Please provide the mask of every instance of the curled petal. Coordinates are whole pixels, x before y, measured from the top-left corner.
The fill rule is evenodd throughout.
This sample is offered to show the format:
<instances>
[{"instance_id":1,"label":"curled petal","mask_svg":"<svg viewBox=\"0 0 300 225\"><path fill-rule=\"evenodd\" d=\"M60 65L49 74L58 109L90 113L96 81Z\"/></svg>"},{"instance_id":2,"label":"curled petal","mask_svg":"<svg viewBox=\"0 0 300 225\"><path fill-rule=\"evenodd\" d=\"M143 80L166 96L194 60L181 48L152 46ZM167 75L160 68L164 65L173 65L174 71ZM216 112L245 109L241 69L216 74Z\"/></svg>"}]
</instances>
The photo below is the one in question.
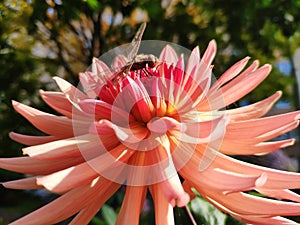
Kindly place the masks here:
<instances>
[{"instance_id":1,"label":"curled petal","mask_svg":"<svg viewBox=\"0 0 300 225\"><path fill-rule=\"evenodd\" d=\"M150 131L155 133L164 134L168 131L175 128L181 132L185 132L186 128L186 126L185 125L170 117L162 117L158 119L151 121L148 124L147 122L147 127Z\"/></svg>"},{"instance_id":2,"label":"curled petal","mask_svg":"<svg viewBox=\"0 0 300 225\"><path fill-rule=\"evenodd\" d=\"M190 199L189 195L185 192L182 186L179 178L178 175L175 175L170 178L160 183L158 183L158 186L162 189L162 193L163 191L165 197L174 208L176 204L178 207L182 207L187 205Z\"/></svg>"},{"instance_id":3,"label":"curled petal","mask_svg":"<svg viewBox=\"0 0 300 225\"><path fill-rule=\"evenodd\" d=\"M182 184L183 188L184 188L185 192L189 194L191 200L192 200L197 197L196 195L192 190L193 186L186 180L184 180Z\"/></svg>"}]
</instances>

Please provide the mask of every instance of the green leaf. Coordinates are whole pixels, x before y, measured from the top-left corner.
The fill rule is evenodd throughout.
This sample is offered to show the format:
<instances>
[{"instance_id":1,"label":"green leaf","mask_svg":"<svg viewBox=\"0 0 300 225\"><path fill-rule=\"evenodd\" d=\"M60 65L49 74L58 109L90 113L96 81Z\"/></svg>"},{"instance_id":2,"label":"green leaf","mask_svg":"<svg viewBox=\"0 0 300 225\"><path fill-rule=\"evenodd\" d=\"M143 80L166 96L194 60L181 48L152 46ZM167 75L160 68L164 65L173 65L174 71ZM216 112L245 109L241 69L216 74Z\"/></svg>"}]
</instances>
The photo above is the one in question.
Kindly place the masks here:
<instances>
[{"instance_id":1,"label":"green leaf","mask_svg":"<svg viewBox=\"0 0 300 225\"><path fill-rule=\"evenodd\" d=\"M225 225L226 220L227 216L223 213L210 204L201 198L198 197L191 201L191 210L194 215L195 215L196 219L200 221L205 225Z\"/></svg>"},{"instance_id":2,"label":"green leaf","mask_svg":"<svg viewBox=\"0 0 300 225\"><path fill-rule=\"evenodd\" d=\"M117 219L117 215L113 209L113 208L107 205L103 205L102 209L102 213L105 221L106 221L107 225L115 225Z\"/></svg>"},{"instance_id":3,"label":"green leaf","mask_svg":"<svg viewBox=\"0 0 300 225\"><path fill-rule=\"evenodd\" d=\"M91 9L95 11L99 11L100 6L98 1L96 0L86 0L88 5Z\"/></svg>"},{"instance_id":4,"label":"green leaf","mask_svg":"<svg viewBox=\"0 0 300 225\"><path fill-rule=\"evenodd\" d=\"M94 217L91 222L92 222L93 225L107 225L104 221L96 217Z\"/></svg>"}]
</instances>

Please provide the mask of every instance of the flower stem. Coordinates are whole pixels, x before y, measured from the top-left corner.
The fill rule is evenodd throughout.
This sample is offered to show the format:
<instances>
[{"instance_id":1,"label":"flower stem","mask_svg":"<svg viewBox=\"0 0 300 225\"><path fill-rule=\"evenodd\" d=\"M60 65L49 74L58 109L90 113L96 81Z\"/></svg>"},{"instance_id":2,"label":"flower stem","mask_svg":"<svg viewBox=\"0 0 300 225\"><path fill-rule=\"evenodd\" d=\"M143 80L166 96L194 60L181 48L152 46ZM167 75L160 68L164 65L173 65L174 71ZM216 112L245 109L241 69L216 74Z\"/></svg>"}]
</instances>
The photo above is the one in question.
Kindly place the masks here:
<instances>
[{"instance_id":1,"label":"flower stem","mask_svg":"<svg viewBox=\"0 0 300 225\"><path fill-rule=\"evenodd\" d=\"M184 209L184 210L186 213L188 218L189 218L192 225L197 225L197 224L189 208L187 207L189 206L185 206Z\"/></svg>"}]
</instances>

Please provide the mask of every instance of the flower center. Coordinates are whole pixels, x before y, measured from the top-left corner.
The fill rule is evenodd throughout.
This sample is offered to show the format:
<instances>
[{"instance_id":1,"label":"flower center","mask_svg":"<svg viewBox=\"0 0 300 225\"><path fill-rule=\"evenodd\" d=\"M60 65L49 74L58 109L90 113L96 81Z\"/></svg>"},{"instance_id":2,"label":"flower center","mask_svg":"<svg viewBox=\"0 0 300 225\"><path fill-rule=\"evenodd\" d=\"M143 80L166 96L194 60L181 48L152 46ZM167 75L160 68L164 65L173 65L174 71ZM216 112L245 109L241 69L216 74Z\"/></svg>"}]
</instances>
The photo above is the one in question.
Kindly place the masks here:
<instances>
[{"instance_id":1,"label":"flower center","mask_svg":"<svg viewBox=\"0 0 300 225\"><path fill-rule=\"evenodd\" d=\"M170 88L170 84L177 88L177 93L181 86L177 84L172 80L172 73L175 68L162 63L150 66L135 63L130 67L123 67L119 72L112 76L110 80L101 89L99 96L100 99L110 104L117 109L121 109L124 115L122 120L119 116L114 117L114 109L112 112L112 123L120 127L127 135L124 140L120 135L120 140L133 149L138 149L142 151L150 150L158 146L157 138L166 134L172 130L180 130L181 122L180 115L176 108L174 97L174 88Z\"/></svg>"}]
</instances>

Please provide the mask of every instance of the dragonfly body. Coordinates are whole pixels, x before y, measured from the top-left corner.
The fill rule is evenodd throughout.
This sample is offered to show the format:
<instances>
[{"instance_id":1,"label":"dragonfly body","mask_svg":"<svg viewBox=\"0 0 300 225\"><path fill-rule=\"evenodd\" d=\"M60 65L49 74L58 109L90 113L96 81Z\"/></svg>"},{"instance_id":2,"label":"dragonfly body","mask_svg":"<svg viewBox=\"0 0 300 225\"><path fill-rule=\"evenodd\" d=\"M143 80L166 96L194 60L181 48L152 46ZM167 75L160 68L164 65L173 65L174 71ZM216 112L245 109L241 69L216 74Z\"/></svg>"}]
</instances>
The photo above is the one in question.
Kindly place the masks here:
<instances>
[{"instance_id":1,"label":"dragonfly body","mask_svg":"<svg viewBox=\"0 0 300 225\"><path fill-rule=\"evenodd\" d=\"M126 59L126 65L125 65L116 71L110 79L113 83L117 82L117 81L122 79L126 76L128 72L133 71L140 70L149 67L149 68L153 68L157 65L158 61L157 57L151 54L137 54L139 49L142 37L143 34L147 23L143 23L140 27L135 36L130 44L130 51L127 56Z\"/></svg>"}]
</instances>

